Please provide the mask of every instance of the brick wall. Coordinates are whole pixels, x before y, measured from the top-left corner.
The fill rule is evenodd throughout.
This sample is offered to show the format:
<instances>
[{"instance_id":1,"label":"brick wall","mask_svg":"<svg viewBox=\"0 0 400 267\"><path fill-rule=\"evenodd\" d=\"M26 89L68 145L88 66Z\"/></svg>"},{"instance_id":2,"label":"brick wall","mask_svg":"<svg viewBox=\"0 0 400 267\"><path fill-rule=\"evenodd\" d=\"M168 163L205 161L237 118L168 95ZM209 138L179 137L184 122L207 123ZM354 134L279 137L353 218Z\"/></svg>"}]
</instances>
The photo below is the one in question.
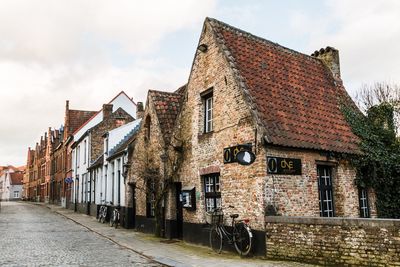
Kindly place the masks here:
<instances>
[{"instance_id":1,"label":"brick wall","mask_svg":"<svg viewBox=\"0 0 400 267\"><path fill-rule=\"evenodd\" d=\"M274 217L266 217L266 257L269 259L290 260L320 264L325 265L354 265L377 266L400 266L400 220L368 219L330 218L283 217L278 216Z\"/></svg>"},{"instance_id":2,"label":"brick wall","mask_svg":"<svg viewBox=\"0 0 400 267\"><path fill-rule=\"evenodd\" d=\"M265 194L265 201L267 206L270 205L275 206L278 214L285 216L320 216L317 173L317 165L328 165L332 167L334 203L335 216L342 217L359 217L359 206L358 189L354 181L356 174L355 170L346 160L329 156L325 153L307 150L267 147L267 156L300 159L302 164L302 175L274 175L268 174L266 179ZM372 190L369 195L370 208L372 216L376 216L375 205L375 199Z\"/></svg>"},{"instance_id":3,"label":"brick wall","mask_svg":"<svg viewBox=\"0 0 400 267\"><path fill-rule=\"evenodd\" d=\"M200 39L200 43L208 45L208 49L206 53L198 51L193 65L188 85L188 91L186 101L181 112L179 123L181 131L176 133L177 138L183 141L183 159L179 175L183 187L195 187L196 193L196 210L184 210L183 215L185 223L205 224L205 209L204 182L201 175L216 172L220 173L221 192L222 206L226 213L239 213L240 218L250 218L252 228L262 230L264 226L264 198L263 185L266 173L265 150L261 148L259 142L261 138L254 125L250 110L227 62L215 41L207 23ZM251 143L256 150L257 160L250 166L242 166L237 163L223 164L223 148L246 143ZM209 133L203 133L204 127L204 110L202 94L213 87L213 131ZM234 205L235 209L229 209L228 205ZM225 216L228 220L230 216Z\"/></svg>"}]
</instances>

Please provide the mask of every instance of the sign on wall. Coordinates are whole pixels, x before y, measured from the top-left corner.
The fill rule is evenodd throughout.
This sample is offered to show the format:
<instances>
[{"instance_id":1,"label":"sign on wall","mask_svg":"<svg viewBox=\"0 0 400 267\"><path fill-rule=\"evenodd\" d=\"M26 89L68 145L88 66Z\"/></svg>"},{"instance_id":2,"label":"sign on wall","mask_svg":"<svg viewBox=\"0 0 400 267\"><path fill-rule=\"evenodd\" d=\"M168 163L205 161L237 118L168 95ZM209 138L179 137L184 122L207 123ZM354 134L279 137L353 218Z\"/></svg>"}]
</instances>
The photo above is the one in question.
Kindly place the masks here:
<instances>
[{"instance_id":1,"label":"sign on wall","mask_svg":"<svg viewBox=\"0 0 400 267\"><path fill-rule=\"evenodd\" d=\"M296 175L300 175L302 174L302 170L301 159L286 158L274 157L267 157L267 164L268 174L275 174Z\"/></svg>"},{"instance_id":2,"label":"sign on wall","mask_svg":"<svg viewBox=\"0 0 400 267\"><path fill-rule=\"evenodd\" d=\"M223 154L224 160L224 164L238 162L237 158L237 154L240 152L245 150L250 151L252 150L252 145L250 144L243 144L245 145L240 145L224 148Z\"/></svg>"}]
</instances>

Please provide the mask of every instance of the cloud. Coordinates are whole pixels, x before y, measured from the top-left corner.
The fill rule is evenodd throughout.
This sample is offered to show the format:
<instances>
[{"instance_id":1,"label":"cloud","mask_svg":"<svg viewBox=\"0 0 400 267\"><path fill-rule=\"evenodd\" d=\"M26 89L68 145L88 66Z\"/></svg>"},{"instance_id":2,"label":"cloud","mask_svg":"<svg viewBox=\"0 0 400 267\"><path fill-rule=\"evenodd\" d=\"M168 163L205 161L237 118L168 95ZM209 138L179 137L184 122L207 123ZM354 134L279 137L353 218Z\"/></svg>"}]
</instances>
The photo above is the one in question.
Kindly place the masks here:
<instances>
[{"instance_id":1,"label":"cloud","mask_svg":"<svg viewBox=\"0 0 400 267\"><path fill-rule=\"evenodd\" d=\"M325 2L326 6L326 10L320 14L308 14L303 11L299 11L293 14L291 18L293 27L299 31L307 32L309 41L308 46L309 52L323 47L330 46L336 47L340 52L342 78L345 84L352 95L360 87L362 83L372 83L376 81L388 81L400 83L400 53L397 52L398 43L400 42L400 25L398 22L398 17L400 13L400 2L395 0L377 1L369 1L355 0L351 1L341 0L330 0Z\"/></svg>"},{"instance_id":2,"label":"cloud","mask_svg":"<svg viewBox=\"0 0 400 267\"><path fill-rule=\"evenodd\" d=\"M216 6L215 0L206 0L199 2L195 0L141 1L117 0L113 1L97 0L42 1L3 0L0 4L0 71L0 120L2 124L0 134L0 165L8 163L18 165L25 163L27 147L35 144L49 127L58 127L63 123L65 100L69 99L71 108L76 109L99 110L102 104L108 101L122 89L136 101L144 101L148 88L174 90L187 81L189 71L188 66L178 66L169 61L162 50L163 41L168 35L179 31L190 30L200 31L202 21Z\"/></svg>"}]
</instances>

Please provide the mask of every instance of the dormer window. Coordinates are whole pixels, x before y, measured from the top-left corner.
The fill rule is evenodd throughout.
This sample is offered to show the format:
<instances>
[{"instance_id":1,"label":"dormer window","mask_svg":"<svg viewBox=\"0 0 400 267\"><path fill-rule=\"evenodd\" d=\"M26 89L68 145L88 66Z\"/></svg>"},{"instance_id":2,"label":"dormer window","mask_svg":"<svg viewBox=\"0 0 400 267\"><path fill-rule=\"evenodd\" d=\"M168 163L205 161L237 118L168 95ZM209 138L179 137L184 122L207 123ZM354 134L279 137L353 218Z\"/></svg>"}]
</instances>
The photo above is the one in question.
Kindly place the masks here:
<instances>
[{"instance_id":1,"label":"dormer window","mask_svg":"<svg viewBox=\"0 0 400 267\"><path fill-rule=\"evenodd\" d=\"M206 94L202 96L204 108L204 133L208 133L213 131L213 94L212 90Z\"/></svg>"}]
</instances>

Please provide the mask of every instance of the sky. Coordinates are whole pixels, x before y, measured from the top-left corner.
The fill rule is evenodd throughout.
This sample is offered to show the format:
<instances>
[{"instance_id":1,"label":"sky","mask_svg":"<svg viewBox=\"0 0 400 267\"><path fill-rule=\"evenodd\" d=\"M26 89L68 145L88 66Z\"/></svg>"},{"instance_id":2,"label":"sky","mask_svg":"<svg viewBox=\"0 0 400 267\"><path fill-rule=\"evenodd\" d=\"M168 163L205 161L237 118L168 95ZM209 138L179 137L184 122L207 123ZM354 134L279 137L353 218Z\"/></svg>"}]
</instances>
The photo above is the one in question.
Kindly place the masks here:
<instances>
[{"instance_id":1,"label":"sky","mask_svg":"<svg viewBox=\"0 0 400 267\"><path fill-rule=\"evenodd\" d=\"M400 84L400 54L398 50L400 41L400 0L346 0L304 1L286 0L279 1L231 0L139 0L43 0L39 1L25 0L0 0L0 165L12 164L17 166L26 164L27 148L34 145L49 127L59 128L64 122L65 101L69 100L71 109L98 110L122 90L136 101L145 101L148 89L172 91L187 82L196 47L205 18L212 17L256 35L303 53L308 54L328 45L339 49L342 79L352 98L362 85L382 81Z\"/></svg>"}]
</instances>

